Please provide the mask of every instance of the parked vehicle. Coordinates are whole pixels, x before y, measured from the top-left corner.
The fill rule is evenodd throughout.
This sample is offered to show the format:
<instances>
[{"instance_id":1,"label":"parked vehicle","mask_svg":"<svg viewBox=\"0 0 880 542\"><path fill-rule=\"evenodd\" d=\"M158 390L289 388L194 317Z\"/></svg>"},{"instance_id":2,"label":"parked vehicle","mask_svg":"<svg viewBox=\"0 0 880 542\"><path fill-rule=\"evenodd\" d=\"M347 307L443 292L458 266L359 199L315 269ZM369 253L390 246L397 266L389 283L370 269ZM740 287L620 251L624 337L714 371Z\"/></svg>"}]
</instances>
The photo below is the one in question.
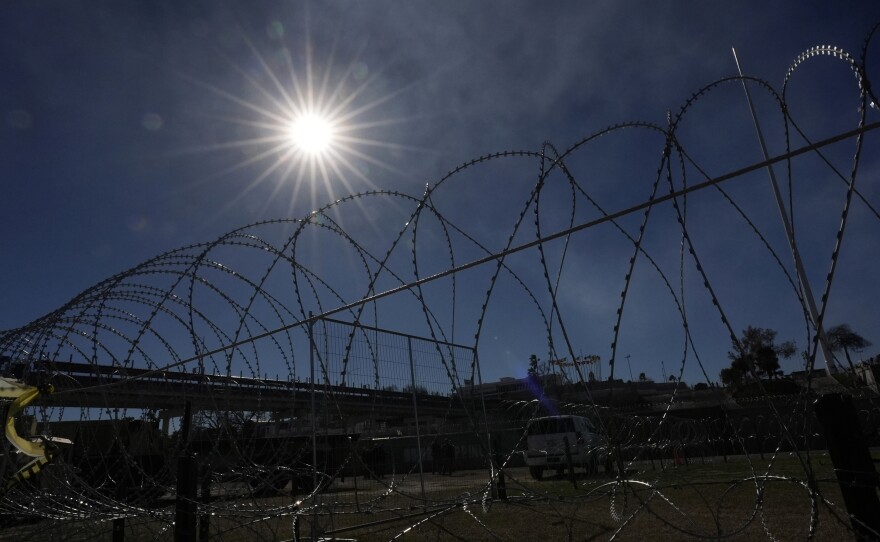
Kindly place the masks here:
<instances>
[{"instance_id":1,"label":"parked vehicle","mask_svg":"<svg viewBox=\"0 0 880 542\"><path fill-rule=\"evenodd\" d=\"M527 448L523 453L525 462L532 477L537 480L541 480L545 469L553 469L561 474L569 465L569 456L571 467L584 467L590 475L598 472L598 463L597 450L600 440L588 418L571 415L559 415L532 419L526 428L527 438Z\"/></svg>"}]
</instances>

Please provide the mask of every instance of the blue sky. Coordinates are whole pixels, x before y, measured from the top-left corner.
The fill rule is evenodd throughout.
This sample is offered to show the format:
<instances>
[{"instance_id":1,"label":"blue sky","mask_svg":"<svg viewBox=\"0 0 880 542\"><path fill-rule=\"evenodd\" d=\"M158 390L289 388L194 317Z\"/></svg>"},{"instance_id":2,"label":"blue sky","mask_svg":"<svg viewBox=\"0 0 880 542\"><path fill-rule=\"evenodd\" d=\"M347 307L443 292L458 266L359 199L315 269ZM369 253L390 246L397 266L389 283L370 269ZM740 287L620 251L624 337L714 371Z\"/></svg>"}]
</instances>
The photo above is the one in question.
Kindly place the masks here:
<instances>
[{"instance_id":1,"label":"blue sky","mask_svg":"<svg viewBox=\"0 0 880 542\"><path fill-rule=\"evenodd\" d=\"M540 151L547 141L561 152L612 123L643 121L663 126L701 86L736 73L730 48L736 47L746 73L765 80L780 92L786 72L798 54L815 45L837 45L859 58L864 37L880 16L875 2L803 2L442 2L193 2L189 3L11 2L0 7L0 161L3 264L0 268L0 329L15 328L52 311L97 282L168 250L213 239L240 226L273 218L300 218L329 201L372 189L399 191L417 199L458 165L488 153L509 150ZM687 212L691 237L732 327L769 326L805 348L804 320L792 290L750 229L717 192L706 190L689 197ZM575 352L609 357L614 321L633 244L607 224L573 235L562 263L562 243L546 246L548 267L563 271L557 300ZM432 198L439 212L494 251L503 248L538 179L540 160L513 156L473 166L443 181ZM633 373L682 374L691 382L704 378L690 353L683 353L682 323L661 276L639 259L624 312L617 361L629 354ZM589 143L565 158L571 173L609 213L646 200L663 151L663 136L632 128ZM712 177L761 159L741 87L730 83L689 108L677 134L687 153ZM524 374L529 354L548 357L548 339L532 303L511 277L503 273L489 301L479 345L485 378ZM297 102L294 79L322 103L337 104L350 138L329 174L301 175L296 158L279 161L268 141L287 98ZM878 302L873 266L879 222L861 202L854 202L829 305L827 323L846 323L880 345ZM814 155L793 165L796 230L814 291L823 291L846 188ZM846 63L822 56L796 69L786 93L792 116L814 141L857 126L858 86ZM375 254L384 254L415 204L388 196L341 204L331 212ZM725 365L730 342L692 261L685 259L684 276L690 325L710 379ZM724 184L787 265L793 267L763 170ZM541 232L549 232L598 217L583 195L573 197L559 171L550 174L540 204ZM332 241L303 242L302 259L355 300L366 288L348 273L357 257ZM455 339L472 342L494 265L462 273L456 282ZM657 207L646 230L645 247L678 290L680 235L671 206ZM451 264L438 227L421 221L417 247L421 274L441 271ZM785 151L781 114L767 94L753 91L772 155ZM869 202L878 206L876 134L866 135L857 185ZM424 335L413 319L421 311L409 301L383 303L383 323ZM537 291L547 293L536 250L509 259L518 276ZM447 329L452 332L449 281L426 293ZM846 177L852 169L853 141L828 148L827 156ZM456 264L483 256L471 243L455 241ZM535 239L532 206L513 244ZM413 276L410 250L392 255L403 276ZM224 263L258 272L258 265L230 250ZM620 224L635 236L643 215L626 217ZM876 40L869 52L869 76L879 54ZM704 180L688 166L688 184Z\"/></svg>"}]
</instances>

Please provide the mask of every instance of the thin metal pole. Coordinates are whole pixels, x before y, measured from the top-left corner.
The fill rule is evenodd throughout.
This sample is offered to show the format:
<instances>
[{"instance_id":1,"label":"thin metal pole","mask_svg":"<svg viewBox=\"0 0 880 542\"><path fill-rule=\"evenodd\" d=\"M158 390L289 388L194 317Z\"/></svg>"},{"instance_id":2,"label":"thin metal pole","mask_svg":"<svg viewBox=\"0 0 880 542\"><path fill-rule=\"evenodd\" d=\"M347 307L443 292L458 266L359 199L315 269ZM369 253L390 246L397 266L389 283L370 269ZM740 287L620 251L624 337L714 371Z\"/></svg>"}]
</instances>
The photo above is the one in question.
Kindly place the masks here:
<instances>
[{"instance_id":1,"label":"thin metal pole","mask_svg":"<svg viewBox=\"0 0 880 542\"><path fill-rule=\"evenodd\" d=\"M317 455L316 434L317 430L316 425L316 402L315 379L315 344L313 332L314 328L314 322L312 318L312 314L310 311L309 316L309 328L310 354L310 382L311 404L312 447L313 471L313 490L317 488Z\"/></svg>"},{"instance_id":2,"label":"thin metal pole","mask_svg":"<svg viewBox=\"0 0 880 542\"><path fill-rule=\"evenodd\" d=\"M407 337L408 346L409 362L411 373L411 382L416 431L417 443L417 452L420 476L421 492L423 504L426 504L426 500L422 456L422 449L420 435L419 418L418 413L416 387L412 346L412 338Z\"/></svg>"},{"instance_id":3,"label":"thin metal pole","mask_svg":"<svg viewBox=\"0 0 880 542\"><path fill-rule=\"evenodd\" d=\"M308 332L310 348L310 378L311 412L312 445L313 479L312 490L315 496L315 503L317 504L321 493L316 491L318 486L317 477L317 447L316 406L315 365L316 344L314 338L314 319L310 310L309 315ZM316 527L315 515L309 523L310 529L310 540L317 540L318 536L318 530Z\"/></svg>"},{"instance_id":4,"label":"thin metal pole","mask_svg":"<svg viewBox=\"0 0 880 542\"><path fill-rule=\"evenodd\" d=\"M797 247L793 230L787 214L772 164L768 163L766 167L775 199L789 243L795 265L798 278L807 307L810 318L816 329L826 368L826 373L830 376L837 372L832 360L833 360L822 325L819 321L819 316L812 291ZM763 135L748 88L747 81L743 78L742 83L758 139L765 162L769 162L769 156ZM733 54L740 78L744 76L734 47L732 49Z\"/></svg>"},{"instance_id":5,"label":"thin metal pole","mask_svg":"<svg viewBox=\"0 0 880 542\"><path fill-rule=\"evenodd\" d=\"M480 398L483 418L488 446L490 461L490 479L495 479L495 466L492 461L492 458L495 458L500 472L502 463L496 459L501 455L495 456L494 453L496 447L493 443L489 426L488 416L486 411L485 398L478 355L476 348L472 350L477 373L477 380L480 391ZM470 393L467 395L472 398L474 394ZM503 472L501 475L503 481Z\"/></svg>"}]
</instances>

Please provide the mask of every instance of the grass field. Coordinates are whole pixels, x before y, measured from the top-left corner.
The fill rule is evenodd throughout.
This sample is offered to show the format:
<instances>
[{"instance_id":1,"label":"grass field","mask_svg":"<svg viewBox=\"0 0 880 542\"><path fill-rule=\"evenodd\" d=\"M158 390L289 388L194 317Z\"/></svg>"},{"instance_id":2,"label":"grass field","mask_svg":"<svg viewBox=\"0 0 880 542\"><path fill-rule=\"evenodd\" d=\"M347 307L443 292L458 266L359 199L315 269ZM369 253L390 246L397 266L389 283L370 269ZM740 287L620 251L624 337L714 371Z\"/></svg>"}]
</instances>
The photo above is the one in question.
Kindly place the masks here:
<instances>
[{"instance_id":1,"label":"grass field","mask_svg":"<svg viewBox=\"0 0 880 542\"><path fill-rule=\"evenodd\" d=\"M463 496L449 504L428 507L431 514L364 528L346 530L343 519L336 519L333 529L338 535L363 541L388 540L396 537L414 540L595 540L680 540L694 539L759 540L808 540L813 521L813 540L852 540L836 480L827 458L818 454L811 457L811 468L815 474L818 492L813 496L808 488L804 468L796 458L788 456L749 462L746 458L697 460L689 465L660 469L659 464L638 464L620 481L609 475L576 479L576 488L565 475L538 482L530 480L524 469L512 469L507 480L507 501L496 500L486 507L476 497L466 505Z\"/></svg>"},{"instance_id":2,"label":"grass field","mask_svg":"<svg viewBox=\"0 0 880 542\"><path fill-rule=\"evenodd\" d=\"M588 477L580 474L573 483L568 476L554 476L538 482L531 479L524 467L505 471L507 500L492 498L487 471L464 471L451 476L426 476L422 500L422 482L417 476L390 476L383 480L346 479L335 482L315 499L305 498L298 510L293 503L305 496L283 496L255 499L215 498L209 532L211 541L293 540L295 515L304 540L314 531L326 538L364 541L397 540L464 540L468 541L527 540L621 540L625 541L678 540L808 540L813 529L812 540L854 540L829 458L816 452L809 459L817 491L810 492L802 460L788 454L776 457L697 458L686 465L636 463L621 477L604 474ZM112 540L112 521L50 521L0 532L1 540ZM134 513L126 519L125 541L173 540L173 506L140 514Z\"/></svg>"}]
</instances>

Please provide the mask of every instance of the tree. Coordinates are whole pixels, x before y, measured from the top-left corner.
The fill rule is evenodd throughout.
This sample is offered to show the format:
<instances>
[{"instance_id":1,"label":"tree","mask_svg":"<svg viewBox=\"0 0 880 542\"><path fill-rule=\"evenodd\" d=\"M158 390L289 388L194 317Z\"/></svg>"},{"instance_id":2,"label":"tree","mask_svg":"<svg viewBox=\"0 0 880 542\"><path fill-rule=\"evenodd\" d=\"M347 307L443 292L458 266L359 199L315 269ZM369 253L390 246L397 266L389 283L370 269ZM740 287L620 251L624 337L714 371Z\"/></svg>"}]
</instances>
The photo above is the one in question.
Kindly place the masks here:
<instances>
[{"instance_id":1,"label":"tree","mask_svg":"<svg viewBox=\"0 0 880 542\"><path fill-rule=\"evenodd\" d=\"M854 367L849 351L858 352L872 345L871 343L852 330L848 324L840 324L827 330L826 335L828 342L828 346L833 353L842 350L852 371L854 371Z\"/></svg>"},{"instance_id":2,"label":"tree","mask_svg":"<svg viewBox=\"0 0 880 542\"><path fill-rule=\"evenodd\" d=\"M532 377L538 377L538 361L539 363L538 357L534 354L532 354L529 359L529 366L527 374Z\"/></svg>"},{"instance_id":3,"label":"tree","mask_svg":"<svg viewBox=\"0 0 880 542\"><path fill-rule=\"evenodd\" d=\"M779 358L789 358L795 353L796 348L793 342L787 341L777 345L775 341L777 333L775 330L749 326L743 333L739 341L733 341L734 351L727 353L731 363L730 367L722 370L720 375L723 383L730 385L738 384L754 375L764 375L772 379L780 374Z\"/></svg>"},{"instance_id":4,"label":"tree","mask_svg":"<svg viewBox=\"0 0 880 542\"><path fill-rule=\"evenodd\" d=\"M733 366L733 363L732 366L721 370L720 377L723 384L733 387L741 384L745 375L740 369Z\"/></svg>"},{"instance_id":5,"label":"tree","mask_svg":"<svg viewBox=\"0 0 880 542\"><path fill-rule=\"evenodd\" d=\"M417 385L413 386L411 383L403 387L402 391L406 393L411 393L414 391L418 394L426 395L429 393L428 388L422 385Z\"/></svg>"}]
</instances>

